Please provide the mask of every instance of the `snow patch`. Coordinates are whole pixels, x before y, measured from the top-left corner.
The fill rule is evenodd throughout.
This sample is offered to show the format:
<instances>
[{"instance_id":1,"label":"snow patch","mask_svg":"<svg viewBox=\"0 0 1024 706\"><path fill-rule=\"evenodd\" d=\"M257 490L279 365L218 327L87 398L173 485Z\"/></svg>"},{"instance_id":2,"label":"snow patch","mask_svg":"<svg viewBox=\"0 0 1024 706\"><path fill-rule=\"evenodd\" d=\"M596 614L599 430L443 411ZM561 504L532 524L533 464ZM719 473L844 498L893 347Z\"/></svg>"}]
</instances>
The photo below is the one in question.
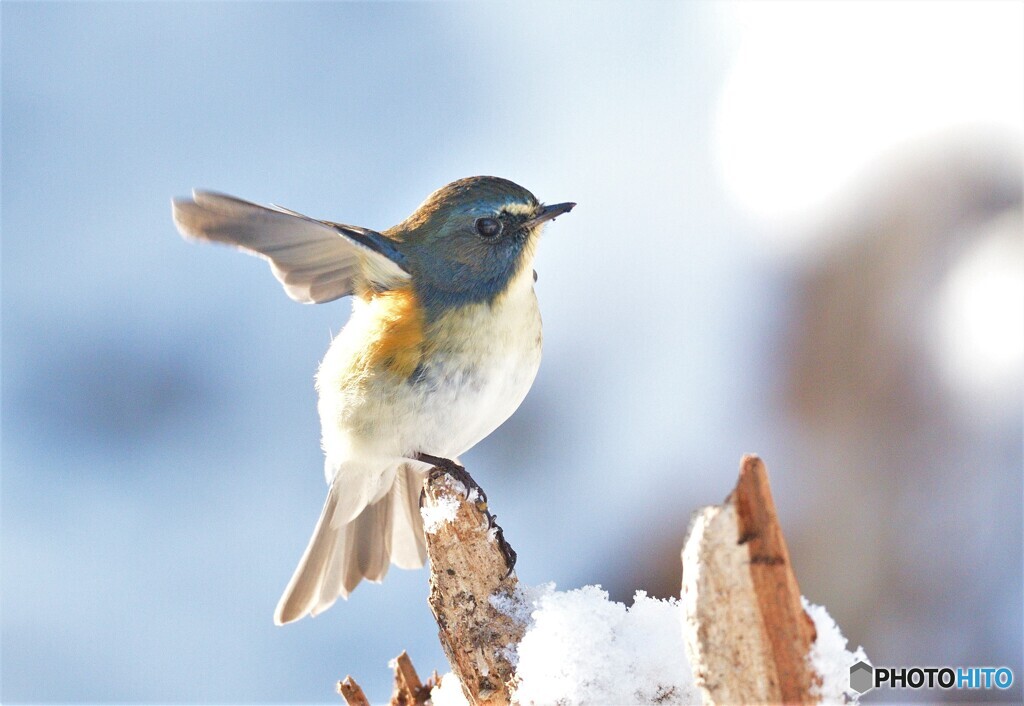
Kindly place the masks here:
<instances>
[{"instance_id":1,"label":"snow patch","mask_svg":"<svg viewBox=\"0 0 1024 706\"><path fill-rule=\"evenodd\" d=\"M433 534L444 525L455 520L460 503L456 497L444 497L437 500L437 502L431 505L421 507L420 510L424 525L424 532Z\"/></svg>"},{"instance_id":2,"label":"snow patch","mask_svg":"<svg viewBox=\"0 0 1024 706\"><path fill-rule=\"evenodd\" d=\"M566 706L615 703L644 704L681 704L700 703L700 695L693 683L682 638L682 610L677 600L650 599L643 590L636 593L632 607L608 600L608 593L596 585L566 592L556 592L549 583L533 600L532 623L518 648L517 686L512 699L523 704L562 704Z\"/></svg>"},{"instance_id":3,"label":"snow patch","mask_svg":"<svg viewBox=\"0 0 1024 706\"><path fill-rule=\"evenodd\" d=\"M494 594L489 597L489 601L492 607L500 613L524 625L532 625L532 616L538 602L545 596L555 593L555 585L552 581L538 586L531 586L519 583L512 594Z\"/></svg>"},{"instance_id":4,"label":"snow patch","mask_svg":"<svg viewBox=\"0 0 1024 706\"><path fill-rule=\"evenodd\" d=\"M457 676L449 672L442 676L440 683L431 690L431 700L432 706L470 706L463 692L461 682Z\"/></svg>"},{"instance_id":5,"label":"snow patch","mask_svg":"<svg viewBox=\"0 0 1024 706\"><path fill-rule=\"evenodd\" d=\"M802 597L803 608L813 620L816 630L817 636L809 655L812 667L823 679L817 693L821 704L843 704L858 703L859 694L850 688L850 667L860 661L869 662L862 647L853 652L846 650L847 641L836 624L824 607L812 604Z\"/></svg>"}]
</instances>

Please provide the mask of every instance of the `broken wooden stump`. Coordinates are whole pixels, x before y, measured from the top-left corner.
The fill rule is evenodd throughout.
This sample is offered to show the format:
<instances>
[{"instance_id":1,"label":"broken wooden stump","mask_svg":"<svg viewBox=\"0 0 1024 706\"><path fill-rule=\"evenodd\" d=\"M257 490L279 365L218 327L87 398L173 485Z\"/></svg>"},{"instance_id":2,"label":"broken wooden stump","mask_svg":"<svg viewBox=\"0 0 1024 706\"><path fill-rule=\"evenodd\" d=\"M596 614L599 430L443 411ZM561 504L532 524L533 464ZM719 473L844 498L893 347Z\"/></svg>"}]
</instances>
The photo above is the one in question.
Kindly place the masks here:
<instances>
[{"instance_id":1,"label":"broken wooden stump","mask_svg":"<svg viewBox=\"0 0 1024 706\"><path fill-rule=\"evenodd\" d=\"M390 662L389 666L394 670L394 687L389 706L424 706L429 703L431 690L438 682L437 673L433 672L433 677L424 685L420 680L407 653L403 651L400 655ZM337 683L337 690L346 701L347 706L371 706L365 694L350 675L343 680Z\"/></svg>"},{"instance_id":2,"label":"broken wooden stump","mask_svg":"<svg viewBox=\"0 0 1024 706\"><path fill-rule=\"evenodd\" d=\"M502 706L510 703L510 682L514 675L512 656L525 631L525 624L508 608L519 600L517 592L518 580L513 571L515 556L487 508L486 496L467 473L450 473L434 468L425 481L422 503L428 553L430 557L430 586L429 603L439 627L439 637L453 671L461 681L469 703Z\"/></svg>"},{"instance_id":3,"label":"broken wooden stump","mask_svg":"<svg viewBox=\"0 0 1024 706\"><path fill-rule=\"evenodd\" d=\"M513 571L515 553L504 539L501 529L488 509L486 495L464 469L454 466L446 469L433 468L426 477L420 503L430 564L430 590L428 602L438 624L441 644L470 704L504 706L510 703L511 681L514 675L512 660L516 646L525 632L525 622L521 617L518 580ZM429 700L431 688L438 683L436 676L422 686L407 655L403 653L390 664L395 669L395 689L390 702L392 706L417 706ZM367 702L360 688L350 676L338 684L338 690L350 706L364 706Z\"/></svg>"},{"instance_id":4,"label":"broken wooden stump","mask_svg":"<svg viewBox=\"0 0 1024 706\"><path fill-rule=\"evenodd\" d=\"M370 703L359 685L353 679L350 674L343 680L338 682L337 687L337 691L345 699L347 706L370 706Z\"/></svg>"},{"instance_id":5,"label":"broken wooden stump","mask_svg":"<svg viewBox=\"0 0 1024 706\"><path fill-rule=\"evenodd\" d=\"M803 609L799 589L773 503L764 463L752 454L742 459L739 481L723 505L706 507L695 515L683 553L682 600L685 612L684 635L694 678L703 695L705 704L755 703L817 703L814 691L820 680L807 657L816 636L814 624Z\"/></svg>"}]
</instances>

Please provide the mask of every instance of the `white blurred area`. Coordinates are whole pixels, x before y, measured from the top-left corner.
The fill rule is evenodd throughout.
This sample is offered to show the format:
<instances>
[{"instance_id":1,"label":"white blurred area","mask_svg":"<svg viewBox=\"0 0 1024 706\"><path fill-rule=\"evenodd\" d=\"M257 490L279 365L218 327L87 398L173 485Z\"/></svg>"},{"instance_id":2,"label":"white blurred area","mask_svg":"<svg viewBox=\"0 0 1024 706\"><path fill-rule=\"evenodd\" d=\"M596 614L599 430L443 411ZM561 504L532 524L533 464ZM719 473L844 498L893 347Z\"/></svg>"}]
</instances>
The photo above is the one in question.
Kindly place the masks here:
<instances>
[{"instance_id":1,"label":"white blurred area","mask_svg":"<svg viewBox=\"0 0 1024 706\"><path fill-rule=\"evenodd\" d=\"M770 257L797 260L802 267L829 248L841 246L833 240L847 231L835 225L857 221L879 188L900 189L888 176L893 169L928 161L936 172L958 166L936 164L934 157L966 144L968 149L993 150L991 170L1007 169L1005 184L1012 188L1024 138L1024 89L1007 89L1024 86L1024 51L1021 44L1024 4L1011 2L834 2L745 2L722 5L737 47L720 94L714 126L714 159L723 185L748 218ZM1024 371L1024 235L1019 206L1011 205L949 225L949 231L936 236L938 249L914 256L943 259L941 283L928 292L929 302L920 302L930 316L929 362L960 404L1011 409L1018 403Z\"/></svg>"},{"instance_id":2,"label":"white blurred area","mask_svg":"<svg viewBox=\"0 0 1024 706\"><path fill-rule=\"evenodd\" d=\"M939 136L954 126L980 126L1019 142L1024 116L1020 93L1007 87L1024 85L1024 61L1019 40L1024 14L1020 3L982 0L974 2L741 2L721 6L737 48L716 111L714 141L715 163L722 181L736 202L761 226L773 249L783 255L822 245L812 240L813 223L848 205L852 193L879 160L923 138Z\"/></svg>"},{"instance_id":3,"label":"white blurred area","mask_svg":"<svg viewBox=\"0 0 1024 706\"><path fill-rule=\"evenodd\" d=\"M528 584L603 585L615 600L679 594L681 548L691 510L724 498L746 451L764 456L802 592L882 665L1022 665L1022 391L1024 316L1021 207L1024 7L1021 3L243 3L3 4L3 554L1 702L334 702L333 682L351 672L375 700L390 692L387 660L407 648L421 674L446 669L426 603L426 573L396 570L315 619L275 629L270 614L315 522L324 494L312 373L349 305L298 306L286 298L262 261L181 241L170 220L169 199L196 185L372 228L392 226L442 183L475 173L515 179L547 202L577 201L575 211L550 225L539 250L537 287L545 324L545 357L535 386L516 415L463 459L485 490ZM883 700L964 696L890 692Z\"/></svg>"},{"instance_id":4,"label":"white blurred area","mask_svg":"<svg viewBox=\"0 0 1024 706\"><path fill-rule=\"evenodd\" d=\"M972 227L977 230L963 235L969 244L945 274L937 299L936 314L932 323L934 330L934 350L942 379L962 401L988 421L990 411L999 414L1011 414L1018 409L1021 379L1024 374L1024 228L1020 210L1010 209Z\"/></svg>"}]
</instances>

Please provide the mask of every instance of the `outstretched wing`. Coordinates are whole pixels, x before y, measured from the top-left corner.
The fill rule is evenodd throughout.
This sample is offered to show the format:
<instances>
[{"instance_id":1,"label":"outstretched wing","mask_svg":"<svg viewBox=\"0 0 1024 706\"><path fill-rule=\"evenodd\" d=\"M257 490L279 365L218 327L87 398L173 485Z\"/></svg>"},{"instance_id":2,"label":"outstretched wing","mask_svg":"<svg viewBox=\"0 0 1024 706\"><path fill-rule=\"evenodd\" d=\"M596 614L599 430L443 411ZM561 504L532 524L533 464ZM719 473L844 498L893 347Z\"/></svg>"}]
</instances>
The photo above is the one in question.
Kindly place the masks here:
<instances>
[{"instance_id":1,"label":"outstretched wing","mask_svg":"<svg viewBox=\"0 0 1024 706\"><path fill-rule=\"evenodd\" d=\"M357 227L324 222L279 207L269 208L219 193L195 190L192 197L172 200L173 219L184 237L229 244L269 261L273 272L291 298L302 303L322 303L352 294L358 283L367 281L384 288L392 288L409 279L404 258L394 242L377 232Z\"/></svg>"}]
</instances>

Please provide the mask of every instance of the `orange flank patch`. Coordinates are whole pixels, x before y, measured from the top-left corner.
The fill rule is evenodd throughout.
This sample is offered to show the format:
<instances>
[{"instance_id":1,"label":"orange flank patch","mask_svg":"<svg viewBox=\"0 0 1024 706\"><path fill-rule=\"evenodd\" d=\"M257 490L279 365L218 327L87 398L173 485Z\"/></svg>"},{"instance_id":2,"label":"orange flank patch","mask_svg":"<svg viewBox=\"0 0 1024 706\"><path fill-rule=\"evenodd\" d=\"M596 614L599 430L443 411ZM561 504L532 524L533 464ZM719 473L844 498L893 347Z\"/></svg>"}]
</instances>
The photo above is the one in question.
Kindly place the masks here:
<instances>
[{"instance_id":1,"label":"orange flank patch","mask_svg":"<svg viewBox=\"0 0 1024 706\"><path fill-rule=\"evenodd\" d=\"M415 370L421 360L424 338L424 323L423 310L411 288L369 294L370 305L374 308L377 325L371 336L366 351L365 365L374 371L383 369L403 378L408 378Z\"/></svg>"}]
</instances>

